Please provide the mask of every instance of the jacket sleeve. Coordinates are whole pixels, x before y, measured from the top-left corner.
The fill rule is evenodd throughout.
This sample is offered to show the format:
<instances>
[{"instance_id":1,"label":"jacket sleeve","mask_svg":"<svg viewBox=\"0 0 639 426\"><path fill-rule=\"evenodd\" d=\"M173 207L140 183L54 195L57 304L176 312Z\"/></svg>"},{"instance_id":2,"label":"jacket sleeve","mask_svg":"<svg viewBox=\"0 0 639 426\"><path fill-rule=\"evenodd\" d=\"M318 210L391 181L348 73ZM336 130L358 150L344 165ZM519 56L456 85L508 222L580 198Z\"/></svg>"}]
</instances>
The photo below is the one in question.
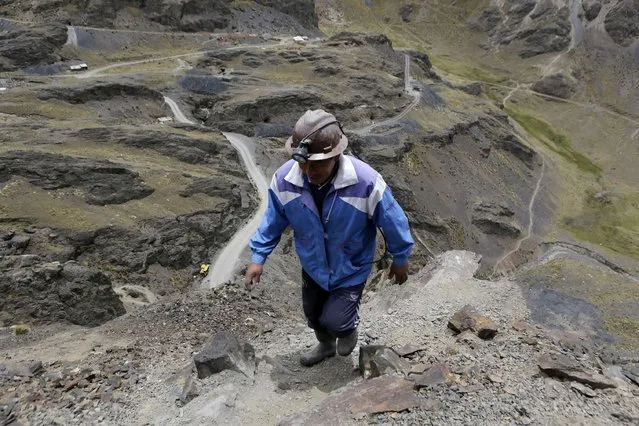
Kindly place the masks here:
<instances>
[{"instance_id":1,"label":"jacket sleeve","mask_svg":"<svg viewBox=\"0 0 639 426\"><path fill-rule=\"evenodd\" d=\"M370 207L373 212L372 218L375 224L382 229L387 243L388 250L393 257L393 263L401 266L407 264L414 242L411 234L408 220L403 210L394 198L390 189L386 184L381 176L378 176L374 189L369 198Z\"/></svg>"},{"instance_id":2,"label":"jacket sleeve","mask_svg":"<svg viewBox=\"0 0 639 426\"><path fill-rule=\"evenodd\" d=\"M268 256L275 248L280 241L281 235L289 224L284 209L275 192L277 190L276 178L274 175L268 193L268 206L261 223L255 234L250 241L249 245L253 253L251 263L264 264Z\"/></svg>"}]
</instances>

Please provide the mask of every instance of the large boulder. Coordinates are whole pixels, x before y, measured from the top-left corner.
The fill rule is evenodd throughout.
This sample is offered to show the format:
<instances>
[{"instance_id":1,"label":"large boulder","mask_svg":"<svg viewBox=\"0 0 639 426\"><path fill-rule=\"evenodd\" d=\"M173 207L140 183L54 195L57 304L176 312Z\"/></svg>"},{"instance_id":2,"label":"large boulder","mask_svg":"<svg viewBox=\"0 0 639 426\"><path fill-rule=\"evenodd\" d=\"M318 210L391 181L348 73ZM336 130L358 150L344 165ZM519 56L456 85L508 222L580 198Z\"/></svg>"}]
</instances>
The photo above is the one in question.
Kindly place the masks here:
<instances>
[{"instance_id":1,"label":"large boulder","mask_svg":"<svg viewBox=\"0 0 639 426\"><path fill-rule=\"evenodd\" d=\"M195 355L194 360L199 379L203 379L226 370L232 370L243 374L249 377L253 377L255 370L255 352L253 347L248 343L243 343L230 333L224 331L214 335L209 343L199 352Z\"/></svg>"},{"instance_id":2,"label":"large boulder","mask_svg":"<svg viewBox=\"0 0 639 426\"><path fill-rule=\"evenodd\" d=\"M85 326L97 326L125 313L124 306L113 290L109 278L101 272L80 265L74 262L61 263L55 262L17 268L15 260L10 257L0 261L0 323L6 326L14 323L23 322L42 324L64 321Z\"/></svg>"},{"instance_id":3,"label":"large boulder","mask_svg":"<svg viewBox=\"0 0 639 426\"><path fill-rule=\"evenodd\" d=\"M575 84L570 78L560 73L556 73L542 78L533 85L532 89L536 92L560 98L565 99L569 99L574 93L576 89Z\"/></svg>"}]
</instances>

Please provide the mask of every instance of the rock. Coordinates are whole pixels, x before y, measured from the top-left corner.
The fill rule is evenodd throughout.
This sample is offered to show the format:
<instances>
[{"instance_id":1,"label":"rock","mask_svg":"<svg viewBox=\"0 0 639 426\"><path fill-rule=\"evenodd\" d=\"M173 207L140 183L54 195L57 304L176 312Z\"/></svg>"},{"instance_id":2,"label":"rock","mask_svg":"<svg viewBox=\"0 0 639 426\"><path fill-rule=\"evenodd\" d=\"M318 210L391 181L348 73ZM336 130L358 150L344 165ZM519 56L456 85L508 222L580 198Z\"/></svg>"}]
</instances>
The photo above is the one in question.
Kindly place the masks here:
<instances>
[{"instance_id":1,"label":"rock","mask_svg":"<svg viewBox=\"0 0 639 426\"><path fill-rule=\"evenodd\" d=\"M502 22L503 18L500 8L496 5L492 5L483 11L477 20L472 21L468 23L469 27L476 30L487 32L494 29Z\"/></svg>"},{"instance_id":2,"label":"rock","mask_svg":"<svg viewBox=\"0 0 639 426\"><path fill-rule=\"evenodd\" d=\"M248 343L240 343L230 332L218 332L212 339L200 352L195 355L194 360L199 379L203 379L227 369L237 371L249 377L253 377L255 369L255 355L254 348Z\"/></svg>"},{"instance_id":3,"label":"rock","mask_svg":"<svg viewBox=\"0 0 639 426\"><path fill-rule=\"evenodd\" d=\"M623 369L623 374L631 381L636 385L639 386L639 367L630 365L628 366L624 366Z\"/></svg>"},{"instance_id":4,"label":"rock","mask_svg":"<svg viewBox=\"0 0 639 426\"><path fill-rule=\"evenodd\" d=\"M0 293L4 295L0 300L0 311L5 313L4 321L11 323L26 321L37 324L65 321L75 324L87 326L96 326L125 313L124 306L113 290L109 278L101 272L81 266L74 262L68 262L63 265L56 262L29 267L12 269L0 272Z\"/></svg>"},{"instance_id":5,"label":"rock","mask_svg":"<svg viewBox=\"0 0 639 426\"><path fill-rule=\"evenodd\" d=\"M17 250L22 250L26 248L31 240L31 238L26 236L14 236L9 242L9 247L15 248Z\"/></svg>"},{"instance_id":6,"label":"rock","mask_svg":"<svg viewBox=\"0 0 639 426\"><path fill-rule=\"evenodd\" d=\"M514 238L520 236L522 231L520 225L515 222L514 217L514 212L507 206L503 204L498 204L494 202L480 202L473 205L472 224L479 228L483 232L487 234L505 236Z\"/></svg>"},{"instance_id":7,"label":"rock","mask_svg":"<svg viewBox=\"0 0 639 426\"><path fill-rule=\"evenodd\" d=\"M478 96L482 95L483 91L481 83L476 82L465 85L455 86L460 90L461 90L466 93L473 96Z\"/></svg>"},{"instance_id":8,"label":"rock","mask_svg":"<svg viewBox=\"0 0 639 426\"><path fill-rule=\"evenodd\" d=\"M320 76L333 76L339 74L342 70L338 67L328 65L318 64L313 68L313 72L316 74Z\"/></svg>"},{"instance_id":9,"label":"rock","mask_svg":"<svg viewBox=\"0 0 639 426\"><path fill-rule=\"evenodd\" d=\"M411 367L408 373L409 374L420 374L427 370L430 366L431 365L423 363L419 363L412 366Z\"/></svg>"},{"instance_id":10,"label":"rock","mask_svg":"<svg viewBox=\"0 0 639 426\"><path fill-rule=\"evenodd\" d=\"M541 356L537 362L540 369L545 373L552 377L573 380L590 386L595 389L600 389L613 388L617 387L617 383L599 374L587 372L582 369L576 361L562 354L547 354Z\"/></svg>"},{"instance_id":11,"label":"rock","mask_svg":"<svg viewBox=\"0 0 639 426\"><path fill-rule=\"evenodd\" d=\"M24 268L33 266L42 261L41 257L37 255L28 254L26 255L5 255L4 257L0 257L0 269L5 269Z\"/></svg>"},{"instance_id":12,"label":"rock","mask_svg":"<svg viewBox=\"0 0 639 426\"><path fill-rule=\"evenodd\" d=\"M532 89L536 92L564 99L570 99L576 90L576 85L570 78L560 73L556 73L542 78L533 85Z\"/></svg>"},{"instance_id":13,"label":"rock","mask_svg":"<svg viewBox=\"0 0 639 426\"><path fill-rule=\"evenodd\" d=\"M398 355L402 357L405 357L413 354L417 352L426 350L427 348L421 345L407 344L400 348L394 348L393 351Z\"/></svg>"},{"instance_id":14,"label":"rock","mask_svg":"<svg viewBox=\"0 0 639 426\"><path fill-rule=\"evenodd\" d=\"M460 333L469 330L476 332L479 337L483 339L491 339L498 333L498 327L488 318L479 314L471 305L466 305L459 311L455 313L448 323L448 327L454 331Z\"/></svg>"},{"instance_id":15,"label":"rock","mask_svg":"<svg viewBox=\"0 0 639 426\"><path fill-rule=\"evenodd\" d=\"M381 376L360 383L354 386L332 393L327 397L316 407L307 412L299 413L289 417L278 424L282 426L343 424L344 420L356 414L362 413L367 415L388 412L398 412L417 407L424 404L432 410L436 404L431 400L425 400L416 395L413 383L400 377L392 376Z\"/></svg>"},{"instance_id":16,"label":"rock","mask_svg":"<svg viewBox=\"0 0 639 426\"><path fill-rule=\"evenodd\" d=\"M592 389L578 382L572 382L571 384L571 388L581 394L590 398L593 398L597 396L597 393Z\"/></svg>"},{"instance_id":17,"label":"rock","mask_svg":"<svg viewBox=\"0 0 639 426\"><path fill-rule=\"evenodd\" d=\"M397 372L404 373L409 369L405 362L392 349L382 345L367 345L360 347L359 358L359 369L363 377L367 379Z\"/></svg>"},{"instance_id":18,"label":"rock","mask_svg":"<svg viewBox=\"0 0 639 426\"><path fill-rule=\"evenodd\" d=\"M500 383L505 383L505 381L501 376L494 374L490 374L486 377L493 383L502 384Z\"/></svg>"},{"instance_id":19,"label":"rock","mask_svg":"<svg viewBox=\"0 0 639 426\"><path fill-rule=\"evenodd\" d=\"M15 235L15 231L7 231L2 233L0 239L2 239L4 241L8 241L12 239Z\"/></svg>"},{"instance_id":20,"label":"rock","mask_svg":"<svg viewBox=\"0 0 639 426\"><path fill-rule=\"evenodd\" d=\"M604 22L606 30L612 39L618 44L622 46L628 46L632 45L636 38L639 37L639 3L635 0L622 0L615 5L607 14Z\"/></svg>"},{"instance_id":21,"label":"rock","mask_svg":"<svg viewBox=\"0 0 639 426\"><path fill-rule=\"evenodd\" d=\"M639 415L633 415L629 413L621 411L613 411L615 412L611 412L611 415L616 418L624 422L626 422L632 424L639 424Z\"/></svg>"},{"instance_id":22,"label":"rock","mask_svg":"<svg viewBox=\"0 0 639 426\"><path fill-rule=\"evenodd\" d=\"M138 173L110 161L73 157L63 155L40 152L18 151L11 151L0 154L0 183L5 182L15 176L21 176L34 185L48 191L57 190L71 187L81 189L88 204L104 205L109 204L120 204L131 200L143 198L151 194L153 189L143 183ZM25 237L19 237L23 242Z\"/></svg>"},{"instance_id":23,"label":"rock","mask_svg":"<svg viewBox=\"0 0 639 426\"><path fill-rule=\"evenodd\" d=\"M27 26L14 27L11 31L3 32L2 38L3 42L0 45L0 71L16 71L24 68L41 66L42 69L46 69L46 65L53 64L60 61L61 57L58 52L63 46L67 39L67 28L63 25L36 25L27 27ZM37 67L31 71L38 71Z\"/></svg>"},{"instance_id":24,"label":"rock","mask_svg":"<svg viewBox=\"0 0 639 426\"><path fill-rule=\"evenodd\" d=\"M414 381L417 387L426 387L438 385L438 384L451 383L455 381L455 377L448 365L444 364L434 364L422 374L410 375L408 379Z\"/></svg>"},{"instance_id":25,"label":"rock","mask_svg":"<svg viewBox=\"0 0 639 426\"><path fill-rule=\"evenodd\" d=\"M599 2L593 2L592 4L588 5L585 9L585 18L589 21L591 21L597 18L602 8L602 4Z\"/></svg>"},{"instance_id":26,"label":"rock","mask_svg":"<svg viewBox=\"0 0 639 426\"><path fill-rule=\"evenodd\" d=\"M399 12L399 14L403 21L407 23L411 22L411 16L414 10L414 6L412 4L408 4L400 7Z\"/></svg>"},{"instance_id":27,"label":"rock","mask_svg":"<svg viewBox=\"0 0 639 426\"><path fill-rule=\"evenodd\" d=\"M18 421L17 415L19 399L15 398L11 398L7 400L0 400L0 423L4 426L18 426L22 425Z\"/></svg>"},{"instance_id":28,"label":"rock","mask_svg":"<svg viewBox=\"0 0 639 426\"><path fill-rule=\"evenodd\" d=\"M178 406L183 406L187 404L196 397L200 394L192 376L189 374L186 378L180 397L177 402L178 402Z\"/></svg>"}]
</instances>

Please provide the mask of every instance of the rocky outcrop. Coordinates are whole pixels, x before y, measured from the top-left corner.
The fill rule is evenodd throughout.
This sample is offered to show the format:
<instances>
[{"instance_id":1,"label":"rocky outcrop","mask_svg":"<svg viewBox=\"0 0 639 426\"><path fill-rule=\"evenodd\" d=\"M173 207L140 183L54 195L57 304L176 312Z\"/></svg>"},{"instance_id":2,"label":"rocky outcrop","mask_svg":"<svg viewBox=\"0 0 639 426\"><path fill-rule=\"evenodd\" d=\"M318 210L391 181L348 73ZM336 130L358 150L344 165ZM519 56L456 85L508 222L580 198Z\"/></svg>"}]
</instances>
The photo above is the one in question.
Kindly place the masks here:
<instances>
[{"instance_id":1,"label":"rocky outcrop","mask_svg":"<svg viewBox=\"0 0 639 426\"><path fill-rule=\"evenodd\" d=\"M490 48L509 45L515 41L523 42L523 47L519 47L519 56L525 58L551 52L561 51L569 46L571 27L569 20L569 11L568 7L558 5L549 0L530 0L522 1L508 0L501 8L493 4L480 13L478 17L468 23L469 27L488 34L488 41L482 45L486 48Z\"/></svg>"},{"instance_id":2,"label":"rocky outcrop","mask_svg":"<svg viewBox=\"0 0 639 426\"><path fill-rule=\"evenodd\" d=\"M518 237L521 233L521 227L514 220L514 211L504 204L488 203L476 203L473 209L472 223L484 232L488 234L493 234L512 237Z\"/></svg>"},{"instance_id":3,"label":"rocky outcrop","mask_svg":"<svg viewBox=\"0 0 639 426\"><path fill-rule=\"evenodd\" d=\"M241 177L247 183L245 176L240 169L240 161L234 149L228 144L221 141L195 138L177 134L168 134L163 132L149 131L133 131L107 126L96 128L85 128L74 134L92 143L116 143L131 147L153 150L162 154L190 164L208 164L217 165L215 170Z\"/></svg>"},{"instance_id":4,"label":"rocky outcrop","mask_svg":"<svg viewBox=\"0 0 639 426\"><path fill-rule=\"evenodd\" d=\"M234 98L229 100L216 103L211 111L211 115L206 124L223 128L224 122L235 121L250 123L271 122L275 116L279 122L295 122L306 110L321 107L321 97L312 91L304 90L286 90L263 96L247 101L239 100Z\"/></svg>"},{"instance_id":5,"label":"rocky outcrop","mask_svg":"<svg viewBox=\"0 0 639 426\"><path fill-rule=\"evenodd\" d=\"M19 257L9 256L0 260L0 291L3 296L0 300L0 313L1 323L6 326L18 322L23 322L39 324L64 321L85 326L97 326L125 313L124 307L112 289L110 279L99 271L81 266L74 262L61 263L57 262L32 265Z\"/></svg>"},{"instance_id":6,"label":"rocky outcrop","mask_svg":"<svg viewBox=\"0 0 639 426\"><path fill-rule=\"evenodd\" d=\"M539 80L533 85L532 89L536 92L564 99L569 99L575 93L576 87L575 83L568 77L559 73L544 77Z\"/></svg>"},{"instance_id":7,"label":"rocky outcrop","mask_svg":"<svg viewBox=\"0 0 639 426\"><path fill-rule=\"evenodd\" d=\"M214 0L210 1L188 0L181 2L166 0L155 0L124 2L112 0L94 0L87 4L81 0L64 0L63 2L55 1L42 1L35 5L21 1L15 1L7 11L11 16L21 17L26 10L30 10L35 15L66 24L113 28L134 22L138 27L190 32L225 30L244 31L252 29L256 32L274 32L285 28L317 32L317 16L314 9L314 2L309 0L261 0L245 2L234 2L230 0Z\"/></svg>"},{"instance_id":8,"label":"rocky outcrop","mask_svg":"<svg viewBox=\"0 0 639 426\"><path fill-rule=\"evenodd\" d=\"M112 204L120 204L131 200L144 198L152 193L153 189L143 183L138 173L132 171L120 165L107 161L73 157L56 154L22 151L10 151L0 155L0 183L6 182L14 177L20 177L25 179L30 183L45 190L58 190L66 188L76 188L82 191L85 201L89 204L101 205Z\"/></svg>"},{"instance_id":9,"label":"rocky outcrop","mask_svg":"<svg viewBox=\"0 0 639 426\"><path fill-rule=\"evenodd\" d=\"M28 67L55 63L62 58L58 52L65 43L67 39L67 29L62 25L46 25L35 27L16 27L12 30L4 32L0 32L0 71L6 72L19 70Z\"/></svg>"},{"instance_id":10,"label":"rocky outcrop","mask_svg":"<svg viewBox=\"0 0 639 426\"><path fill-rule=\"evenodd\" d=\"M254 376L255 364L255 353L254 349L250 344L239 342L231 333L225 332L220 332L213 336L210 342L200 351L194 357L194 361L198 374L198 378L202 379L225 370L233 370L241 373L249 377Z\"/></svg>"},{"instance_id":11,"label":"rocky outcrop","mask_svg":"<svg viewBox=\"0 0 639 426\"><path fill-rule=\"evenodd\" d=\"M162 94L143 85L112 83L96 83L87 86L77 87L78 86L48 89L39 95L40 100L59 99L74 104L84 104L88 102L98 102L116 98L131 97L150 99L163 103L163 98Z\"/></svg>"},{"instance_id":12,"label":"rocky outcrop","mask_svg":"<svg viewBox=\"0 0 639 426\"><path fill-rule=\"evenodd\" d=\"M639 35L639 2L635 0L623 0L618 3L613 8L606 16L605 21L605 29L613 40L618 44L622 46L630 46Z\"/></svg>"}]
</instances>

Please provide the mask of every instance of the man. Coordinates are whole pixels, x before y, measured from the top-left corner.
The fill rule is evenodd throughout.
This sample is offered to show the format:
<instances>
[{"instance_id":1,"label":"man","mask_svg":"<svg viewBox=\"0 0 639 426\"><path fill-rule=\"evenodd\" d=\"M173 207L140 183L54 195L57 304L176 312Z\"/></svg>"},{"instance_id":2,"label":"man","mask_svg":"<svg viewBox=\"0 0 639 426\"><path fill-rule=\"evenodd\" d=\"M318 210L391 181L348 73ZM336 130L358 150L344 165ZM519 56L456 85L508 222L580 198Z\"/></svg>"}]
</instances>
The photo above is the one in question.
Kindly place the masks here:
<instances>
[{"instance_id":1,"label":"man","mask_svg":"<svg viewBox=\"0 0 639 426\"><path fill-rule=\"evenodd\" d=\"M273 251L287 226L293 226L296 251L302 266L302 287L303 308L308 324L315 332L319 344L301 357L301 363L308 367L335 355L348 356L357 345L358 309L363 290L375 259L377 226L385 236L387 247L394 259L388 276L401 284L407 280L408 259L413 243L407 218L379 173L360 160L343 154L348 142L336 117L322 110L306 111L295 125L292 136L286 141L286 148L293 158L276 171L269 188L269 205L259 228L250 243L253 254L245 276L245 283L248 288L259 282L267 256Z\"/></svg>"}]
</instances>

